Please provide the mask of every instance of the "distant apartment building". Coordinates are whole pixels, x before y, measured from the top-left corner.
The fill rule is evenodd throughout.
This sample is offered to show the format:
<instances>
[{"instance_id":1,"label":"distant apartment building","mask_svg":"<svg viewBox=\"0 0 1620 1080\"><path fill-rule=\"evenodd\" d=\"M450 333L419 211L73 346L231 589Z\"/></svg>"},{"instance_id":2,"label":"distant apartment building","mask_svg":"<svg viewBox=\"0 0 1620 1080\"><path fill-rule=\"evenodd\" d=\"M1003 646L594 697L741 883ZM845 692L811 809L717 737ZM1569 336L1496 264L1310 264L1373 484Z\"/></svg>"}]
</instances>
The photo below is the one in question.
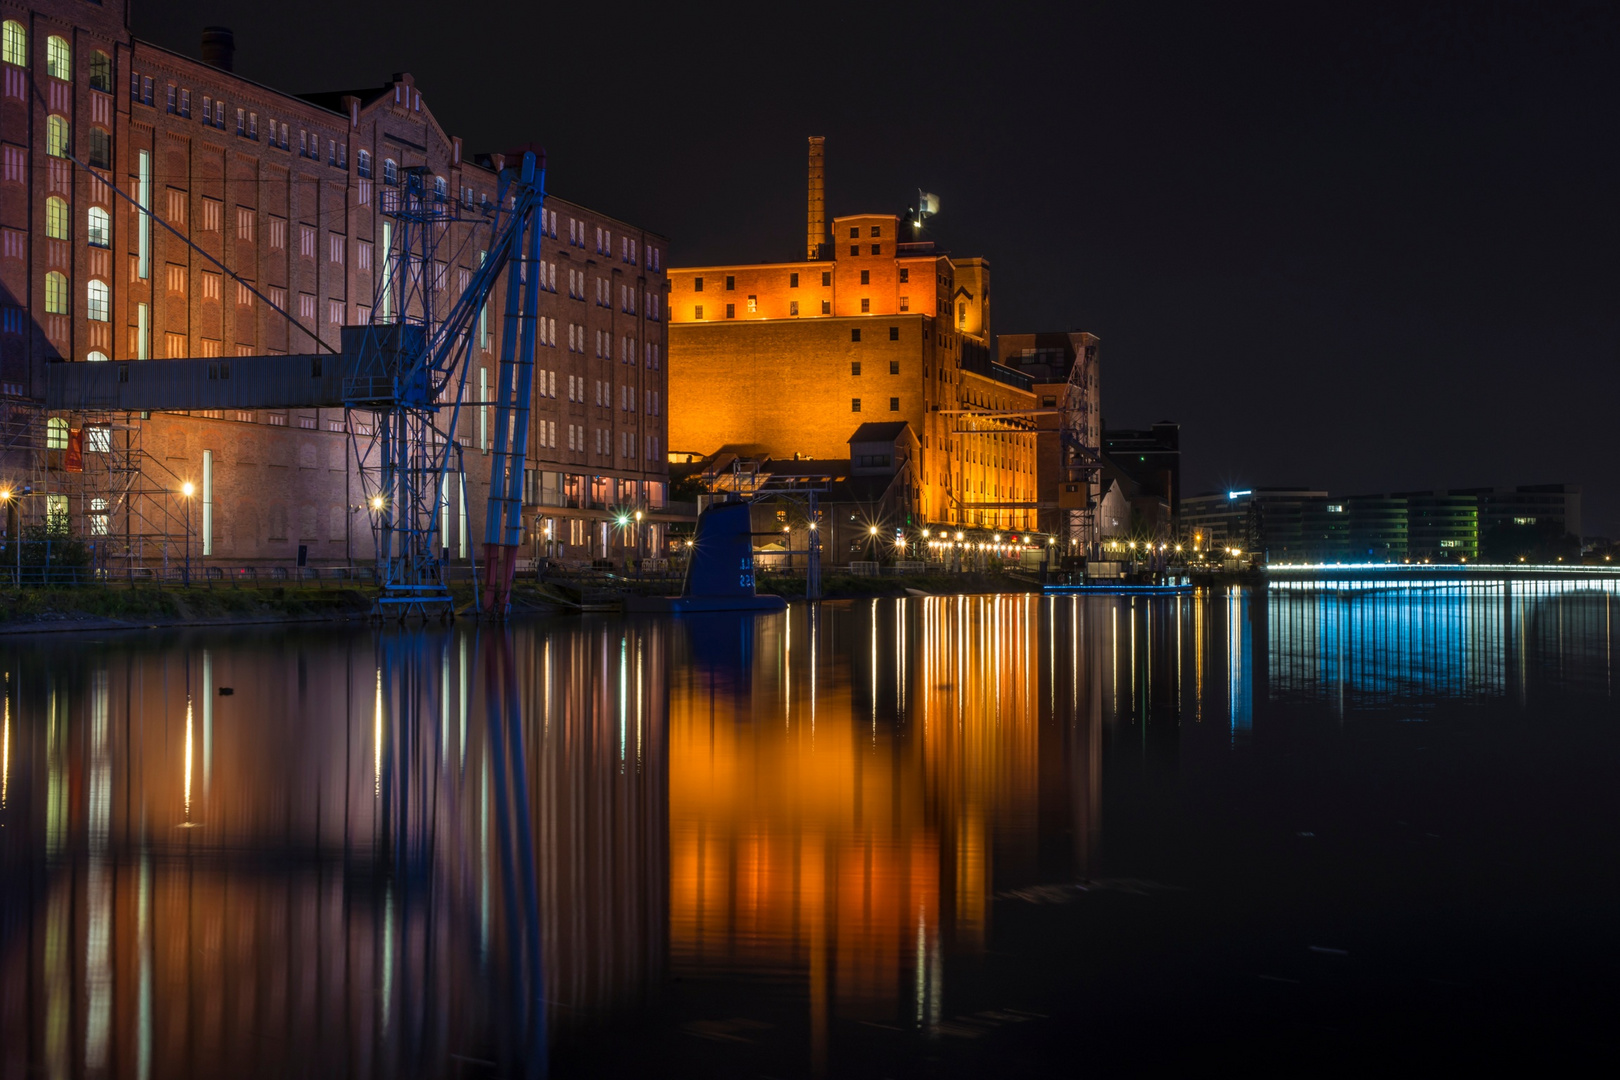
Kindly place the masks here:
<instances>
[{"instance_id":1,"label":"distant apartment building","mask_svg":"<svg viewBox=\"0 0 1620 1080\"><path fill-rule=\"evenodd\" d=\"M229 31L205 34L202 61L132 38L124 1L31 0L5 4L0 123L0 304L0 397L10 469L39 469L51 501L94 535L128 532L133 514L110 478L97 493L93 459L71 478L61 459L73 443L89 459L113 445L158 490L192 480L199 489L195 542L203 555L238 561L287 559L301 547L316 561L369 557L373 541L356 487L348 441L365 418L339 409L220 411L135 418L59 415L37 439L27 416L43 397L45 363L313 353L338 347L340 327L400 318L388 308L388 274L431 275L434 292L450 300L465 290L489 235L503 155L473 155L436 119L410 74L359 90L295 96L235 76ZM539 273L543 288L525 478L525 533L532 552L599 557L640 544L656 550L667 485L665 284L666 238L565 199L547 198ZM468 353L467 400L457 432L467 462L468 492L455 492L443 539L453 559L466 559L481 537L505 291L499 284ZM407 173L422 175L443 207L458 211L435 266L397 265L401 239L384 207ZM649 535L630 536L616 521L628 507L644 510Z\"/></svg>"},{"instance_id":2,"label":"distant apartment building","mask_svg":"<svg viewBox=\"0 0 1620 1080\"><path fill-rule=\"evenodd\" d=\"M1036 392L1031 377L991 359L990 268L984 259L952 256L927 240L902 238L903 220L893 214L858 214L833 218L830 235L820 231L820 163L812 140L810 229L803 261L686 266L669 270L669 450L705 458L724 450L760 458L829 460L849 453L850 434L866 423L905 422L916 436L915 489L909 516L914 522L1008 529L1037 529Z\"/></svg>"},{"instance_id":3,"label":"distant apartment building","mask_svg":"<svg viewBox=\"0 0 1620 1080\"><path fill-rule=\"evenodd\" d=\"M1546 557L1566 548L1572 556L1579 554L1580 488L1574 485L1548 484L1503 488L1456 489L1341 496L1306 489L1270 488L1200 494L1183 502L1182 535L1207 551L1239 546L1270 562L1471 562Z\"/></svg>"}]
</instances>

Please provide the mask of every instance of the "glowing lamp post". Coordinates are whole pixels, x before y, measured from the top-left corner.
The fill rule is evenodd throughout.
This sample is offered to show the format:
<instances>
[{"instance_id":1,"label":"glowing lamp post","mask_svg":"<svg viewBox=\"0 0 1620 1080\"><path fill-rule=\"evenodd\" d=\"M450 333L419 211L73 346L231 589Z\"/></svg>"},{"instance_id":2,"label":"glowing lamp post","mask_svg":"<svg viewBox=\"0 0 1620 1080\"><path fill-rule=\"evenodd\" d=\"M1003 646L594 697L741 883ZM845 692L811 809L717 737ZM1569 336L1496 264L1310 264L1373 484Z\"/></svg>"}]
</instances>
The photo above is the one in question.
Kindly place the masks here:
<instances>
[{"instance_id":1,"label":"glowing lamp post","mask_svg":"<svg viewBox=\"0 0 1620 1080\"><path fill-rule=\"evenodd\" d=\"M180 489L185 501L185 539L183 580L185 585L189 588L190 580L190 535L191 527L190 523L191 503L192 498L195 493L195 486L191 481L185 481Z\"/></svg>"}]
</instances>

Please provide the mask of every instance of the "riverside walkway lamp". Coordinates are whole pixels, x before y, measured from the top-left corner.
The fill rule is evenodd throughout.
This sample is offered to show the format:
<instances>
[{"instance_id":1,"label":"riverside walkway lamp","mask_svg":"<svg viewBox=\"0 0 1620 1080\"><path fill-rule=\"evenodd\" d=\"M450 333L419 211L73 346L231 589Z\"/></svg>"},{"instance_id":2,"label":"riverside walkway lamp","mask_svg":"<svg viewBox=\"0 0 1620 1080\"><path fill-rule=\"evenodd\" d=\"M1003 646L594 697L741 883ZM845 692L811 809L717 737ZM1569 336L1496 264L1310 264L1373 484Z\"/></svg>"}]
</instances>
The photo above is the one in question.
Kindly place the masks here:
<instances>
[{"instance_id":1,"label":"riverside walkway lamp","mask_svg":"<svg viewBox=\"0 0 1620 1080\"><path fill-rule=\"evenodd\" d=\"M185 500L185 549L183 579L185 586L189 587L190 581L190 540L191 526L190 521L191 501L196 489L192 482L186 480L181 487L181 493Z\"/></svg>"}]
</instances>

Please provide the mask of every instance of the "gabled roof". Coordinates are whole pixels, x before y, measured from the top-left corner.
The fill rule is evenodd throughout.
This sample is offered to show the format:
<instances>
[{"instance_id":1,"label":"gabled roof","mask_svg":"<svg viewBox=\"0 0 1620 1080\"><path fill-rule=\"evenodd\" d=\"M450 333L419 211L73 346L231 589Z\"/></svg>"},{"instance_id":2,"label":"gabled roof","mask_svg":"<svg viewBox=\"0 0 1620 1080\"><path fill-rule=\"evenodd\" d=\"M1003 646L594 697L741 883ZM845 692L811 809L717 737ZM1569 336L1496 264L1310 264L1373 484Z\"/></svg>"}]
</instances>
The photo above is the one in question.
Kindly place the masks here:
<instances>
[{"instance_id":1,"label":"gabled roof","mask_svg":"<svg viewBox=\"0 0 1620 1080\"><path fill-rule=\"evenodd\" d=\"M892 443L898 439L903 432L908 430L910 426L907 421L892 421L890 422L869 422L861 424L847 442L852 443Z\"/></svg>"}]
</instances>

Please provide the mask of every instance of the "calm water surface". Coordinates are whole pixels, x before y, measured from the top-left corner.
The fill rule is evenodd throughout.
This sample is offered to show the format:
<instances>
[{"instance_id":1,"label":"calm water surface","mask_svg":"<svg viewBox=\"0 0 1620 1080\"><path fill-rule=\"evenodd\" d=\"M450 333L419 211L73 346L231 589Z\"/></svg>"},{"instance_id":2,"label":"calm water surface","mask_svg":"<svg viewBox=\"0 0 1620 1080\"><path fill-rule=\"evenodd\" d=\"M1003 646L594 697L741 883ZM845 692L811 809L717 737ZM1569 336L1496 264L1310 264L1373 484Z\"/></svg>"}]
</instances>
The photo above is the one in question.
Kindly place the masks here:
<instances>
[{"instance_id":1,"label":"calm water surface","mask_svg":"<svg viewBox=\"0 0 1620 1080\"><path fill-rule=\"evenodd\" d=\"M171 1077L570 1075L874 1076L1019 1075L1268 1064L1318 1072L1353 1065L1613 1059L1620 832L1613 591L1593 585L1337 593L1231 591L1179 599L967 597L798 604L784 615L666 620L601 618L413 632L290 628L0 639L5 686L0 789L0 1076Z\"/></svg>"}]
</instances>

